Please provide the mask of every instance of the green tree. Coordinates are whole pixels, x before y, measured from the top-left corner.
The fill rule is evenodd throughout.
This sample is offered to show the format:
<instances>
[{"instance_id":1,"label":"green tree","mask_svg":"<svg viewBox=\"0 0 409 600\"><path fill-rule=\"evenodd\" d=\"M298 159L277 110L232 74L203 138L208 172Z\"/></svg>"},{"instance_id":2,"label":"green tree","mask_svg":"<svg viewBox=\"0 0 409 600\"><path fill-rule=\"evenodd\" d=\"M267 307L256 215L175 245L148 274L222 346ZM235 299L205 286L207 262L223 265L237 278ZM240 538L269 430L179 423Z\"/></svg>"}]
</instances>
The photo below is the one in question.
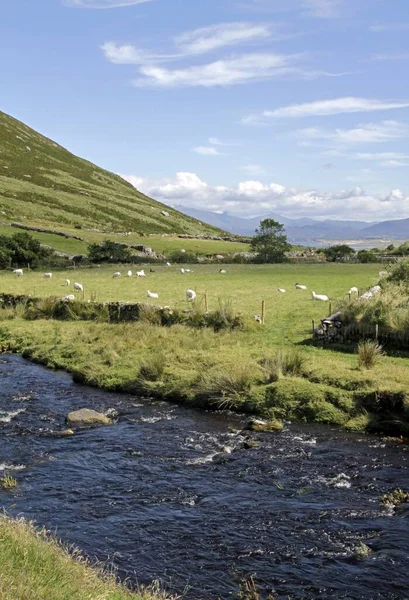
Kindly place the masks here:
<instances>
[{"instance_id":1,"label":"green tree","mask_svg":"<svg viewBox=\"0 0 409 600\"><path fill-rule=\"evenodd\" d=\"M98 243L90 244L88 246L88 257L91 262L129 262L131 257L131 250L127 247L121 244L109 240L105 240L99 244Z\"/></svg>"},{"instance_id":2,"label":"green tree","mask_svg":"<svg viewBox=\"0 0 409 600\"><path fill-rule=\"evenodd\" d=\"M324 249L323 251L326 257L327 261L332 262L341 261L349 258L355 253L354 249L349 246L345 244L338 244L340 245L335 245Z\"/></svg>"},{"instance_id":3,"label":"green tree","mask_svg":"<svg viewBox=\"0 0 409 600\"><path fill-rule=\"evenodd\" d=\"M257 253L257 262L268 263L272 263L283 262L285 259L285 253L291 249L291 245L287 242L287 237L284 232L284 226L273 219L267 218L260 222L259 228L255 230L255 235L252 239L251 244L252 249Z\"/></svg>"},{"instance_id":4,"label":"green tree","mask_svg":"<svg viewBox=\"0 0 409 600\"><path fill-rule=\"evenodd\" d=\"M52 250L41 245L39 241L27 233L18 233L10 237L6 236L0 236L0 253L1 257L0 268L6 268L13 265L24 266L28 264L35 268L41 260L47 258L52 254Z\"/></svg>"},{"instance_id":5,"label":"green tree","mask_svg":"<svg viewBox=\"0 0 409 600\"><path fill-rule=\"evenodd\" d=\"M358 262L363 263L375 263L379 260L377 256L373 251L369 250L360 250L357 254L357 258Z\"/></svg>"}]
</instances>

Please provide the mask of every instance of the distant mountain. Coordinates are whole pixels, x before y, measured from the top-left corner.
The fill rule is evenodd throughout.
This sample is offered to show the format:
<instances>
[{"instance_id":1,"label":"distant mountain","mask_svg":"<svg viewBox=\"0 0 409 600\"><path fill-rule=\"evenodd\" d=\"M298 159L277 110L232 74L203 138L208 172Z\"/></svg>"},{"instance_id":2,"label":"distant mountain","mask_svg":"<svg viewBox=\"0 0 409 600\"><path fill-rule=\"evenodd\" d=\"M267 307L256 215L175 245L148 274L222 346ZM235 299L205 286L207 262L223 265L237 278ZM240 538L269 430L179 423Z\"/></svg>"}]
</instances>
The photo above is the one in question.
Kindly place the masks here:
<instances>
[{"instance_id":1,"label":"distant mountain","mask_svg":"<svg viewBox=\"0 0 409 600\"><path fill-rule=\"evenodd\" d=\"M216 213L209 211L192 208L180 205L175 208L191 216L232 233L244 235L253 235L261 220L265 218L273 218L283 224L289 239L292 243L313 243L323 238L327 241L336 240L346 240L361 237L361 232L375 224L362 221L325 220L321 221L315 220L311 218L303 218L291 219L278 214L272 213L253 218L247 219L230 215L226 213Z\"/></svg>"},{"instance_id":2,"label":"distant mountain","mask_svg":"<svg viewBox=\"0 0 409 600\"><path fill-rule=\"evenodd\" d=\"M74 226L126 231L131 230L140 233L173 233L222 235L221 231L196 220L146 196L120 177L93 164L71 153L63 147L10 116L0 111L0 213L4 221L23 221L27 224L39 224L53 227Z\"/></svg>"},{"instance_id":3,"label":"distant mountain","mask_svg":"<svg viewBox=\"0 0 409 600\"><path fill-rule=\"evenodd\" d=\"M377 237L400 238L409 239L409 219L404 219L400 220L393 220L381 222L366 228L361 232L367 237Z\"/></svg>"}]
</instances>

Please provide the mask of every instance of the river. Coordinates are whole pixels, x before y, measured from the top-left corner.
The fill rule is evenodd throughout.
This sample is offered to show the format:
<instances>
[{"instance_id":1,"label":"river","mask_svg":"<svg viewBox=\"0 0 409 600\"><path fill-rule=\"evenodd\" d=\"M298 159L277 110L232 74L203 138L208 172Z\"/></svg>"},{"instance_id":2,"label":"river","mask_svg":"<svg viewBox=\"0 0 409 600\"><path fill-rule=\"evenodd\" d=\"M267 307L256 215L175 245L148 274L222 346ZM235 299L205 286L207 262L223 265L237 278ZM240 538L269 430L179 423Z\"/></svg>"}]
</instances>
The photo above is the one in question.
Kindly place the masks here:
<instances>
[{"instance_id":1,"label":"river","mask_svg":"<svg viewBox=\"0 0 409 600\"><path fill-rule=\"evenodd\" d=\"M393 510L380 506L379 496L397 487L409 488L409 446L372 436L350 434L325 426L288 424L281 434L242 432L247 417L226 413L210 413L122 394L113 394L75 384L67 373L51 371L13 355L2 355L0 363L0 469L13 474L20 484L13 492L0 492L0 504L13 515L23 515L56 532L63 540L77 545L89 556L116 566L120 576L144 584L158 579L166 589L189 600L235 599L240 582L253 576L264 599L272 591L278 599L364 599L401 600L409 597L409 509ZM58 432L66 428L65 415L82 406L116 415L114 425L78 430L73 437L59 437ZM364 543L372 550L366 559L356 556ZM258 448L246 448L249 440L261 443Z\"/></svg>"}]
</instances>

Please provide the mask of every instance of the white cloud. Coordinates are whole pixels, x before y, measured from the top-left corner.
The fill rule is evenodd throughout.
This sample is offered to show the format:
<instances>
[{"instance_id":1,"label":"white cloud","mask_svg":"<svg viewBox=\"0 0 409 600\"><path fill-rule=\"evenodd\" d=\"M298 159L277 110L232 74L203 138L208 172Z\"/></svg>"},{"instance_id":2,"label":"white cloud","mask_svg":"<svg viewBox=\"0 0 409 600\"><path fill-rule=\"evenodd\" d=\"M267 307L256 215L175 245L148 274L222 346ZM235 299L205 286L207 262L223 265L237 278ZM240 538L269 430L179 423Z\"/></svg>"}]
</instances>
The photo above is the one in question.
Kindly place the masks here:
<instances>
[{"instance_id":1,"label":"white cloud","mask_svg":"<svg viewBox=\"0 0 409 600\"><path fill-rule=\"evenodd\" d=\"M356 153L348 156L354 158L361 160L394 160L409 159L409 155L403 153L395 152L384 152L380 153Z\"/></svg>"},{"instance_id":2,"label":"white cloud","mask_svg":"<svg viewBox=\"0 0 409 600\"><path fill-rule=\"evenodd\" d=\"M271 26L267 24L257 24L242 22L224 23L198 29L184 33L174 38L175 43L186 55L203 54L217 49L223 47L240 44L240 45L265 39L271 37Z\"/></svg>"},{"instance_id":3,"label":"white cloud","mask_svg":"<svg viewBox=\"0 0 409 600\"><path fill-rule=\"evenodd\" d=\"M138 87L163 87L196 86L206 87L225 86L280 76L296 72L294 65L301 57L297 55L280 55L269 53L254 53L252 54L244 54L206 64L179 69L171 69L150 65L144 65L139 70L143 76L134 80L134 85Z\"/></svg>"},{"instance_id":4,"label":"white cloud","mask_svg":"<svg viewBox=\"0 0 409 600\"><path fill-rule=\"evenodd\" d=\"M378 61L384 61L405 60L409 60L409 53L396 53L394 54L376 54L371 57L371 60Z\"/></svg>"},{"instance_id":5,"label":"white cloud","mask_svg":"<svg viewBox=\"0 0 409 600\"><path fill-rule=\"evenodd\" d=\"M210 137L208 140L210 144L214 145L215 146L234 146L238 145L236 143L226 142L223 141L216 137Z\"/></svg>"},{"instance_id":6,"label":"white cloud","mask_svg":"<svg viewBox=\"0 0 409 600\"><path fill-rule=\"evenodd\" d=\"M315 17L322 18L333 18L339 16L340 13L339 10L344 0L303 0L303 6L308 9L308 13Z\"/></svg>"},{"instance_id":7,"label":"white cloud","mask_svg":"<svg viewBox=\"0 0 409 600\"><path fill-rule=\"evenodd\" d=\"M296 104L280 107L274 110L266 110L260 113L251 115L244 118L242 122L246 124L260 124L270 119L293 118L298 118L316 116L324 116L347 113L369 112L383 110L389 110L409 107L409 101L387 101L354 97L345 97L328 100L320 100L308 103Z\"/></svg>"},{"instance_id":8,"label":"white cloud","mask_svg":"<svg viewBox=\"0 0 409 600\"><path fill-rule=\"evenodd\" d=\"M207 156L215 156L220 155L220 153L216 148L212 147L203 146L199 146L194 148L193 147L193 151L199 154Z\"/></svg>"},{"instance_id":9,"label":"white cloud","mask_svg":"<svg viewBox=\"0 0 409 600\"><path fill-rule=\"evenodd\" d=\"M106 42L100 47L108 61L117 64L131 64L135 65L154 64L173 60L183 57L179 54L160 54L150 53L133 45L126 44L122 45L119 45L114 42Z\"/></svg>"},{"instance_id":10,"label":"white cloud","mask_svg":"<svg viewBox=\"0 0 409 600\"><path fill-rule=\"evenodd\" d=\"M293 188L287 188L277 183L264 184L256 180L240 182L235 186L212 186L203 181L194 173L179 172L172 180L155 181L138 179L138 189L167 204L174 205L182 204L187 206L219 212L226 211L243 217L261 215L270 212L275 212L289 217L306 216L322 218L349 218L352 213L355 219L369 220L403 218L409 216L409 197L400 190L396 189L387 194L370 194L360 187L334 192L326 192L313 189L301 190ZM133 175L123 177L132 182Z\"/></svg>"},{"instance_id":11,"label":"white cloud","mask_svg":"<svg viewBox=\"0 0 409 600\"><path fill-rule=\"evenodd\" d=\"M405 167L409 166L409 163L405 163L401 161L395 160L386 160L388 161L383 161L379 163L380 166L385 167Z\"/></svg>"},{"instance_id":12,"label":"white cloud","mask_svg":"<svg viewBox=\"0 0 409 600\"><path fill-rule=\"evenodd\" d=\"M251 176L262 176L267 174L266 170L261 165L257 164L247 164L241 166L240 169L246 173Z\"/></svg>"},{"instance_id":13,"label":"white cloud","mask_svg":"<svg viewBox=\"0 0 409 600\"><path fill-rule=\"evenodd\" d=\"M122 7L131 6L144 3L154 1L152 0L63 0L63 4L67 6L79 8L84 8L105 9Z\"/></svg>"},{"instance_id":14,"label":"white cloud","mask_svg":"<svg viewBox=\"0 0 409 600\"><path fill-rule=\"evenodd\" d=\"M389 120L378 123L371 123L359 125L355 128L351 129L342 129L338 128L333 130L313 127L297 130L293 135L298 138L302 145L308 145L315 141L323 142L324 141L342 145L359 144L367 144L385 142L409 136L409 128L406 124L395 121Z\"/></svg>"}]
</instances>

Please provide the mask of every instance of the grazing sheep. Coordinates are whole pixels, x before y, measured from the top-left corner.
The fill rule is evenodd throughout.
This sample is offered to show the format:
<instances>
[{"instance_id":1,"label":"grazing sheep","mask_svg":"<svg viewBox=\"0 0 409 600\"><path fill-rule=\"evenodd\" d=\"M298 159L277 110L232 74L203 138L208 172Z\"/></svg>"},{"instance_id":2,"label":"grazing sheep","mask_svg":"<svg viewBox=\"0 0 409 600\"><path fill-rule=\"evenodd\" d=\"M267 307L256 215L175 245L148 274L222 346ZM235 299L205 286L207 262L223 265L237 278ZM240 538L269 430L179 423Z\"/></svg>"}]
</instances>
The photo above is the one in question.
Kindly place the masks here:
<instances>
[{"instance_id":1,"label":"grazing sheep","mask_svg":"<svg viewBox=\"0 0 409 600\"><path fill-rule=\"evenodd\" d=\"M188 289L186 291L186 300L189 302L193 302L196 298L196 293L194 290Z\"/></svg>"},{"instance_id":2,"label":"grazing sheep","mask_svg":"<svg viewBox=\"0 0 409 600\"><path fill-rule=\"evenodd\" d=\"M221 274L225 274L228 272L224 269L220 269L219 272Z\"/></svg>"},{"instance_id":3,"label":"grazing sheep","mask_svg":"<svg viewBox=\"0 0 409 600\"><path fill-rule=\"evenodd\" d=\"M287 291L283 288L278 288L278 292L283 293L284 293Z\"/></svg>"},{"instance_id":4,"label":"grazing sheep","mask_svg":"<svg viewBox=\"0 0 409 600\"><path fill-rule=\"evenodd\" d=\"M169 267L171 267L171 263L170 262L166 262L166 266Z\"/></svg>"},{"instance_id":5,"label":"grazing sheep","mask_svg":"<svg viewBox=\"0 0 409 600\"><path fill-rule=\"evenodd\" d=\"M46 272L48 273L44 273L43 278L52 278L52 273L50 272Z\"/></svg>"},{"instance_id":6,"label":"grazing sheep","mask_svg":"<svg viewBox=\"0 0 409 600\"><path fill-rule=\"evenodd\" d=\"M186 253L186 250L185 249L181 249L180 252L182 253Z\"/></svg>"},{"instance_id":7,"label":"grazing sheep","mask_svg":"<svg viewBox=\"0 0 409 600\"><path fill-rule=\"evenodd\" d=\"M118 278L121 277L121 273L119 272L115 272L112 277L114 278Z\"/></svg>"},{"instance_id":8,"label":"grazing sheep","mask_svg":"<svg viewBox=\"0 0 409 600\"><path fill-rule=\"evenodd\" d=\"M21 269L17 269L13 270L13 272L14 273L19 277L23 275L23 270Z\"/></svg>"},{"instance_id":9,"label":"grazing sheep","mask_svg":"<svg viewBox=\"0 0 409 600\"><path fill-rule=\"evenodd\" d=\"M295 287L296 289L305 290L307 290L307 286L297 283L296 282Z\"/></svg>"},{"instance_id":10,"label":"grazing sheep","mask_svg":"<svg viewBox=\"0 0 409 600\"><path fill-rule=\"evenodd\" d=\"M83 292L84 290L83 285L79 283L75 282L74 285L74 291L78 291Z\"/></svg>"},{"instance_id":11,"label":"grazing sheep","mask_svg":"<svg viewBox=\"0 0 409 600\"><path fill-rule=\"evenodd\" d=\"M138 278L139 277L145 277L146 275L143 269L141 271L137 271L136 273Z\"/></svg>"},{"instance_id":12,"label":"grazing sheep","mask_svg":"<svg viewBox=\"0 0 409 600\"><path fill-rule=\"evenodd\" d=\"M256 319L254 320L260 324L260 325L262 324L262 320L260 316L259 315L255 315L254 319Z\"/></svg>"},{"instance_id":13,"label":"grazing sheep","mask_svg":"<svg viewBox=\"0 0 409 600\"><path fill-rule=\"evenodd\" d=\"M354 286L355 287L351 287L348 293L349 294L354 294L352 293L358 294L359 292L358 288Z\"/></svg>"},{"instance_id":14,"label":"grazing sheep","mask_svg":"<svg viewBox=\"0 0 409 600\"><path fill-rule=\"evenodd\" d=\"M187 268L185 270L186 273L192 273L193 271L191 269Z\"/></svg>"},{"instance_id":15,"label":"grazing sheep","mask_svg":"<svg viewBox=\"0 0 409 600\"><path fill-rule=\"evenodd\" d=\"M185 269L184 268L180 268L181 275L182 274L186 273L185 272Z\"/></svg>"},{"instance_id":16,"label":"grazing sheep","mask_svg":"<svg viewBox=\"0 0 409 600\"><path fill-rule=\"evenodd\" d=\"M147 297L152 298L159 298L159 297L158 293L153 293L148 290L147 293Z\"/></svg>"},{"instance_id":17,"label":"grazing sheep","mask_svg":"<svg viewBox=\"0 0 409 600\"><path fill-rule=\"evenodd\" d=\"M71 283L69 279L66 279L65 284L66 286L70 286Z\"/></svg>"},{"instance_id":18,"label":"grazing sheep","mask_svg":"<svg viewBox=\"0 0 409 600\"><path fill-rule=\"evenodd\" d=\"M128 270L127 275L128 277L132 277L132 271L130 270Z\"/></svg>"},{"instance_id":19,"label":"grazing sheep","mask_svg":"<svg viewBox=\"0 0 409 600\"><path fill-rule=\"evenodd\" d=\"M329 301L329 297L327 295L321 294L316 294L313 290L312 293L312 298L313 300L322 301L326 302Z\"/></svg>"},{"instance_id":20,"label":"grazing sheep","mask_svg":"<svg viewBox=\"0 0 409 600\"><path fill-rule=\"evenodd\" d=\"M70 295L66 295L62 297L62 301L71 301L75 300L75 295L73 294L68 294Z\"/></svg>"}]
</instances>

